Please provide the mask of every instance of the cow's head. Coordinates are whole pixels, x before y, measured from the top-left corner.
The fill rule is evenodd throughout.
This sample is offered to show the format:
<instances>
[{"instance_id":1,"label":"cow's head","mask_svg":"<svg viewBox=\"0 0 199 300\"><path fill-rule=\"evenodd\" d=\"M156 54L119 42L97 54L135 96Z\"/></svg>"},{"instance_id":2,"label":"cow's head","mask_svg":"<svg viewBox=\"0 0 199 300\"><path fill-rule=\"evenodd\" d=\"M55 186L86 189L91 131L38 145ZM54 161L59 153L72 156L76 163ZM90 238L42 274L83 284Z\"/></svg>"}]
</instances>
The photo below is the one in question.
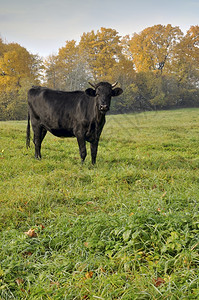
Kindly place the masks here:
<instances>
[{"instance_id":1,"label":"cow's head","mask_svg":"<svg viewBox=\"0 0 199 300\"><path fill-rule=\"evenodd\" d=\"M117 84L117 82L113 84L112 85L107 82L101 82L95 85L89 82L89 84L95 89L90 88L86 89L85 93L91 97L96 97L98 110L102 113L104 114L110 109L111 97L119 96L124 91L120 88L117 88L113 89Z\"/></svg>"}]
</instances>

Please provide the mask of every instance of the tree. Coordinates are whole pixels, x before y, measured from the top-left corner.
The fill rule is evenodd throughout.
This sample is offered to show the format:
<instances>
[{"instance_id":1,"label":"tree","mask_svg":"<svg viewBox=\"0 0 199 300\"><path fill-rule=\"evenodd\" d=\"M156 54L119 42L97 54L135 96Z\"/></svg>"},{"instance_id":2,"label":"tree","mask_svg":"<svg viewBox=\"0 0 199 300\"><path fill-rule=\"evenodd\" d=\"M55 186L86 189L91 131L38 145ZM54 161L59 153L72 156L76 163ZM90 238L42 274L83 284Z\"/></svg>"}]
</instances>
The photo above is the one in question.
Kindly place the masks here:
<instances>
[{"instance_id":1,"label":"tree","mask_svg":"<svg viewBox=\"0 0 199 300\"><path fill-rule=\"evenodd\" d=\"M60 88L59 78L59 74L58 59L57 55L50 55L45 59L44 63L45 73L45 83L47 86L51 88L56 89Z\"/></svg>"},{"instance_id":2,"label":"tree","mask_svg":"<svg viewBox=\"0 0 199 300\"><path fill-rule=\"evenodd\" d=\"M125 89L125 87L129 85L134 81L135 75L134 65L130 50L129 49L129 36L125 36L121 41L121 45L120 43L122 49L120 53L118 55L117 63L112 70L112 73L113 81L119 81L123 89Z\"/></svg>"},{"instance_id":3,"label":"tree","mask_svg":"<svg viewBox=\"0 0 199 300\"><path fill-rule=\"evenodd\" d=\"M87 70L86 65L81 56L79 51L79 47L74 40L70 41L67 41L64 47L60 48L58 55L52 55L47 58L45 62L46 73L46 77L47 85L56 89L71 90L81 89L85 87L88 79L88 74Z\"/></svg>"},{"instance_id":4,"label":"tree","mask_svg":"<svg viewBox=\"0 0 199 300\"><path fill-rule=\"evenodd\" d=\"M67 41L65 47L63 47L59 49L58 58L58 65L60 66L62 77L62 85L65 89L74 90L83 88L88 78L86 67L86 62L81 58L79 47L74 40L70 41Z\"/></svg>"},{"instance_id":5,"label":"tree","mask_svg":"<svg viewBox=\"0 0 199 300\"><path fill-rule=\"evenodd\" d=\"M111 69L111 82L115 82L118 81L123 90L123 94L116 98L112 98L111 111L113 113L120 113L130 111L132 110L134 94L134 89L135 73L134 66L132 58L131 53L129 50L129 37L128 35L120 39L120 47L121 47L120 51L118 51L116 63L114 65Z\"/></svg>"},{"instance_id":6,"label":"tree","mask_svg":"<svg viewBox=\"0 0 199 300\"><path fill-rule=\"evenodd\" d=\"M132 37L127 36L121 37L116 30L103 27L96 32L92 31L82 34L79 44L74 40L66 41L65 46L60 48L57 55L51 55L43 62L38 55L30 54L26 49L15 43L7 44L0 38L0 119L19 118L24 118L26 114L26 97L28 89L34 84L44 84L55 89L74 90L86 88L89 80L94 82L107 81L111 83L118 81L124 92L121 96L112 101L112 112L123 112L146 109L152 109L151 104L160 109L179 106L199 106L199 26L191 26L184 36L178 25L174 27L169 24L165 26L157 25L147 28L138 34L134 33Z\"/></svg>"},{"instance_id":7,"label":"tree","mask_svg":"<svg viewBox=\"0 0 199 300\"><path fill-rule=\"evenodd\" d=\"M0 57L4 55L3 54L5 51L5 44L4 44L2 39L0 36Z\"/></svg>"},{"instance_id":8,"label":"tree","mask_svg":"<svg viewBox=\"0 0 199 300\"><path fill-rule=\"evenodd\" d=\"M98 30L96 34L92 31L89 33L84 33L81 38L79 45L81 54L84 59L87 63L88 69L92 76L94 81L99 81L104 80L112 82L113 75L112 72L113 69L117 64L119 60L122 50L120 39L121 37L119 36L117 31L109 28L103 28L102 26L101 30Z\"/></svg>"},{"instance_id":9,"label":"tree","mask_svg":"<svg viewBox=\"0 0 199 300\"><path fill-rule=\"evenodd\" d=\"M173 55L172 68L172 74L176 79L178 81L178 85L181 102L181 105L186 106L194 106L199 104L199 92L198 88L199 84L199 26L191 26L184 37L181 40L176 47Z\"/></svg>"},{"instance_id":10,"label":"tree","mask_svg":"<svg viewBox=\"0 0 199 300\"><path fill-rule=\"evenodd\" d=\"M0 77L0 89L3 89L7 91L16 90L18 90L21 86L21 81L26 78L28 78L33 79L31 71L31 68L32 58L28 51L24 48L17 44L11 44L9 50L5 52L3 56L0 60L0 69L3 74L4 75Z\"/></svg>"},{"instance_id":11,"label":"tree","mask_svg":"<svg viewBox=\"0 0 199 300\"><path fill-rule=\"evenodd\" d=\"M176 75L179 78L180 82L184 82L188 81L189 83L195 85L196 87L199 83L199 30L199 26L191 26L190 28L177 46L174 53L173 66L172 70Z\"/></svg>"},{"instance_id":12,"label":"tree","mask_svg":"<svg viewBox=\"0 0 199 300\"><path fill-rule=\"evenodd\" d=\"M177 26L173 27L169 24L166 26L160 25L156 25L152 27L145 28L140 34L134 34L130 42L130 50L132 54L136 70L138 72L144 71L145 72L156 70L158 69L162 71L166 66L166 62L171 62L173 52L176 45L181 39L183 35L182 31Z\"/></svg>"},{"instance_id":13,"label":"tree","mask_svg":"<svg viewBox=\"0 0 199 300\"><path fill-rule=\"evenodd\" d=\"M19 119L25 117L26 105L27 91L33 83L37 83L39 80L41 65L41 60L36 56L31 54L23 47L18 44L13 43L11 44L5 44L3 48L5 50L0 57L0 104L1 108L0 115L0 119Z\"/></svg>"}]
</instances>

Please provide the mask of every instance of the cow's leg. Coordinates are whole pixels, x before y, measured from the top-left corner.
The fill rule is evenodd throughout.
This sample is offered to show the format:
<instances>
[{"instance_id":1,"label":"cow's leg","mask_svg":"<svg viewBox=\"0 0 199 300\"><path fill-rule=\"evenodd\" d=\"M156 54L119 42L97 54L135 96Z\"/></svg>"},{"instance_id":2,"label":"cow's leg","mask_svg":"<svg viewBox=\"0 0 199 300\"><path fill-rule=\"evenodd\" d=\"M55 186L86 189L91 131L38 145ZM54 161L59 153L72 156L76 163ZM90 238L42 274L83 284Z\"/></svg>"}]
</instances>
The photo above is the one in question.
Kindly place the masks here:
<instances>
[{"instance_id":1,"label":"cow's leg","mask_svg":"<svg viewBox=\"0 0 199 300\"><path fill-rule=\"evenodd\" d=\"M41 144L46 135L47 131L45 128L42 128L41 137Z\"/></svg>"},{"instance_id":2,"label":"cow's leg","mask_svg":"<svg viewBox=\"0 0 199 300\"><path fill-rule=\"evenodd\" d=\"M32 126L33 128L34 136L33 141L35 145L35 157L36 159L40 159L41 157L41 144L47 132L46 129L37 124L38 125L34 125Z\"/></svg>"},{"instance_id":3,"label":"cow's leg","mask_svg":"<svg viewBox=\"0 0 199 300\"><path fill-rule=\"evenodd\" d=\"M83 163L87 155L86 147L86 143L84 138L81 137L77 137L78 144L79 146L79 150L82 163Z\"/></svg>"},{"instance_id":4,"label":"cow's leg","mask_svg":"<svg viewBox=\"0 0 199 300\"><path fill-rule=\"evenodd\" d=\"M33 141L35 145L35 157L36 159L40 159L41 157L41 133L38 131L34 131L34 136Z\"/></svg>"},{"instance_id":5,"label":"cow's leg","mask_svg":"<svg viewBox=\"0 0 199 300\"><path fill-rule=\"evenodd\" d=\"M90 143L91 152L92 164L94 165L96 163L96 159L98 147L98 141L97 141L93 143Z\"/></svg>"}]
</instances>

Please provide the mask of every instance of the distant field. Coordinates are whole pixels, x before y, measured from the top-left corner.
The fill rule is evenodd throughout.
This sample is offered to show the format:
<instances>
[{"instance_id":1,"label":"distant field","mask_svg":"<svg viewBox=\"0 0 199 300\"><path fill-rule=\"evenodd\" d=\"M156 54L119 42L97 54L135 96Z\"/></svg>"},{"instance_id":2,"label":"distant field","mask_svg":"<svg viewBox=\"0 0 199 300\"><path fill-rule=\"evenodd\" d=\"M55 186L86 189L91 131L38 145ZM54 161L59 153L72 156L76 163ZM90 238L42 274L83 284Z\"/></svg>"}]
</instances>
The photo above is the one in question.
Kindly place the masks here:
<instances>
[{"instance_id":1,"label":"distant field","mask_svg":"<svg viewBox=\"0 0 199 300\"><path fill-rule=\"evenodd\" d=\"M58 139L48 133L42 145L42 161L34 160L34 146L31 140L31 148L27 150L25 146L26 122L0 122L0 185L0 299L129 299L199 299L199 170L199 108L172 111L151 112L128 115L107 116L107 121L100 141L96 166L92 167L89 146L87 144L88 154L85 164L81 165L76 139Z\"/></svg>"}]
</instances>

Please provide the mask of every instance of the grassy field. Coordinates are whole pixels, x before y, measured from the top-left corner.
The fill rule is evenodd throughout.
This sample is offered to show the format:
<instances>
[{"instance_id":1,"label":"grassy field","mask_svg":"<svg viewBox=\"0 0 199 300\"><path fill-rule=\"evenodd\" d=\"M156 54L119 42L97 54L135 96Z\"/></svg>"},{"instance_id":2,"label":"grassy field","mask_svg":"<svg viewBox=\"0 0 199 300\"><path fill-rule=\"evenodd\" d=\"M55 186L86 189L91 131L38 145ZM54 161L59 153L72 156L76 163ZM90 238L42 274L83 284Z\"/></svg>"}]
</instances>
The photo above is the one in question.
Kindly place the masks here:
<instances>
[{"instance_id":1,"label":"grassy field","mask_svg":"<svg viewBox=\"0 0 199 300\"><path fill-rule=\"evenodd\" d=\"M26 150L25 143L26 122L0 122L0 162L1 166L0 207L0 299L168 299L199 299L199 242L198 238L199 226L199 108L173 111L150 112L132 115L108 116L100 142L96 166L92 167L89 150L85 165L81 165L76 139L60 139L48 134L43 143L42 150L43 157L41 161L35 160L33 142L30 149Z\"/></svg>"}]
</instances>

